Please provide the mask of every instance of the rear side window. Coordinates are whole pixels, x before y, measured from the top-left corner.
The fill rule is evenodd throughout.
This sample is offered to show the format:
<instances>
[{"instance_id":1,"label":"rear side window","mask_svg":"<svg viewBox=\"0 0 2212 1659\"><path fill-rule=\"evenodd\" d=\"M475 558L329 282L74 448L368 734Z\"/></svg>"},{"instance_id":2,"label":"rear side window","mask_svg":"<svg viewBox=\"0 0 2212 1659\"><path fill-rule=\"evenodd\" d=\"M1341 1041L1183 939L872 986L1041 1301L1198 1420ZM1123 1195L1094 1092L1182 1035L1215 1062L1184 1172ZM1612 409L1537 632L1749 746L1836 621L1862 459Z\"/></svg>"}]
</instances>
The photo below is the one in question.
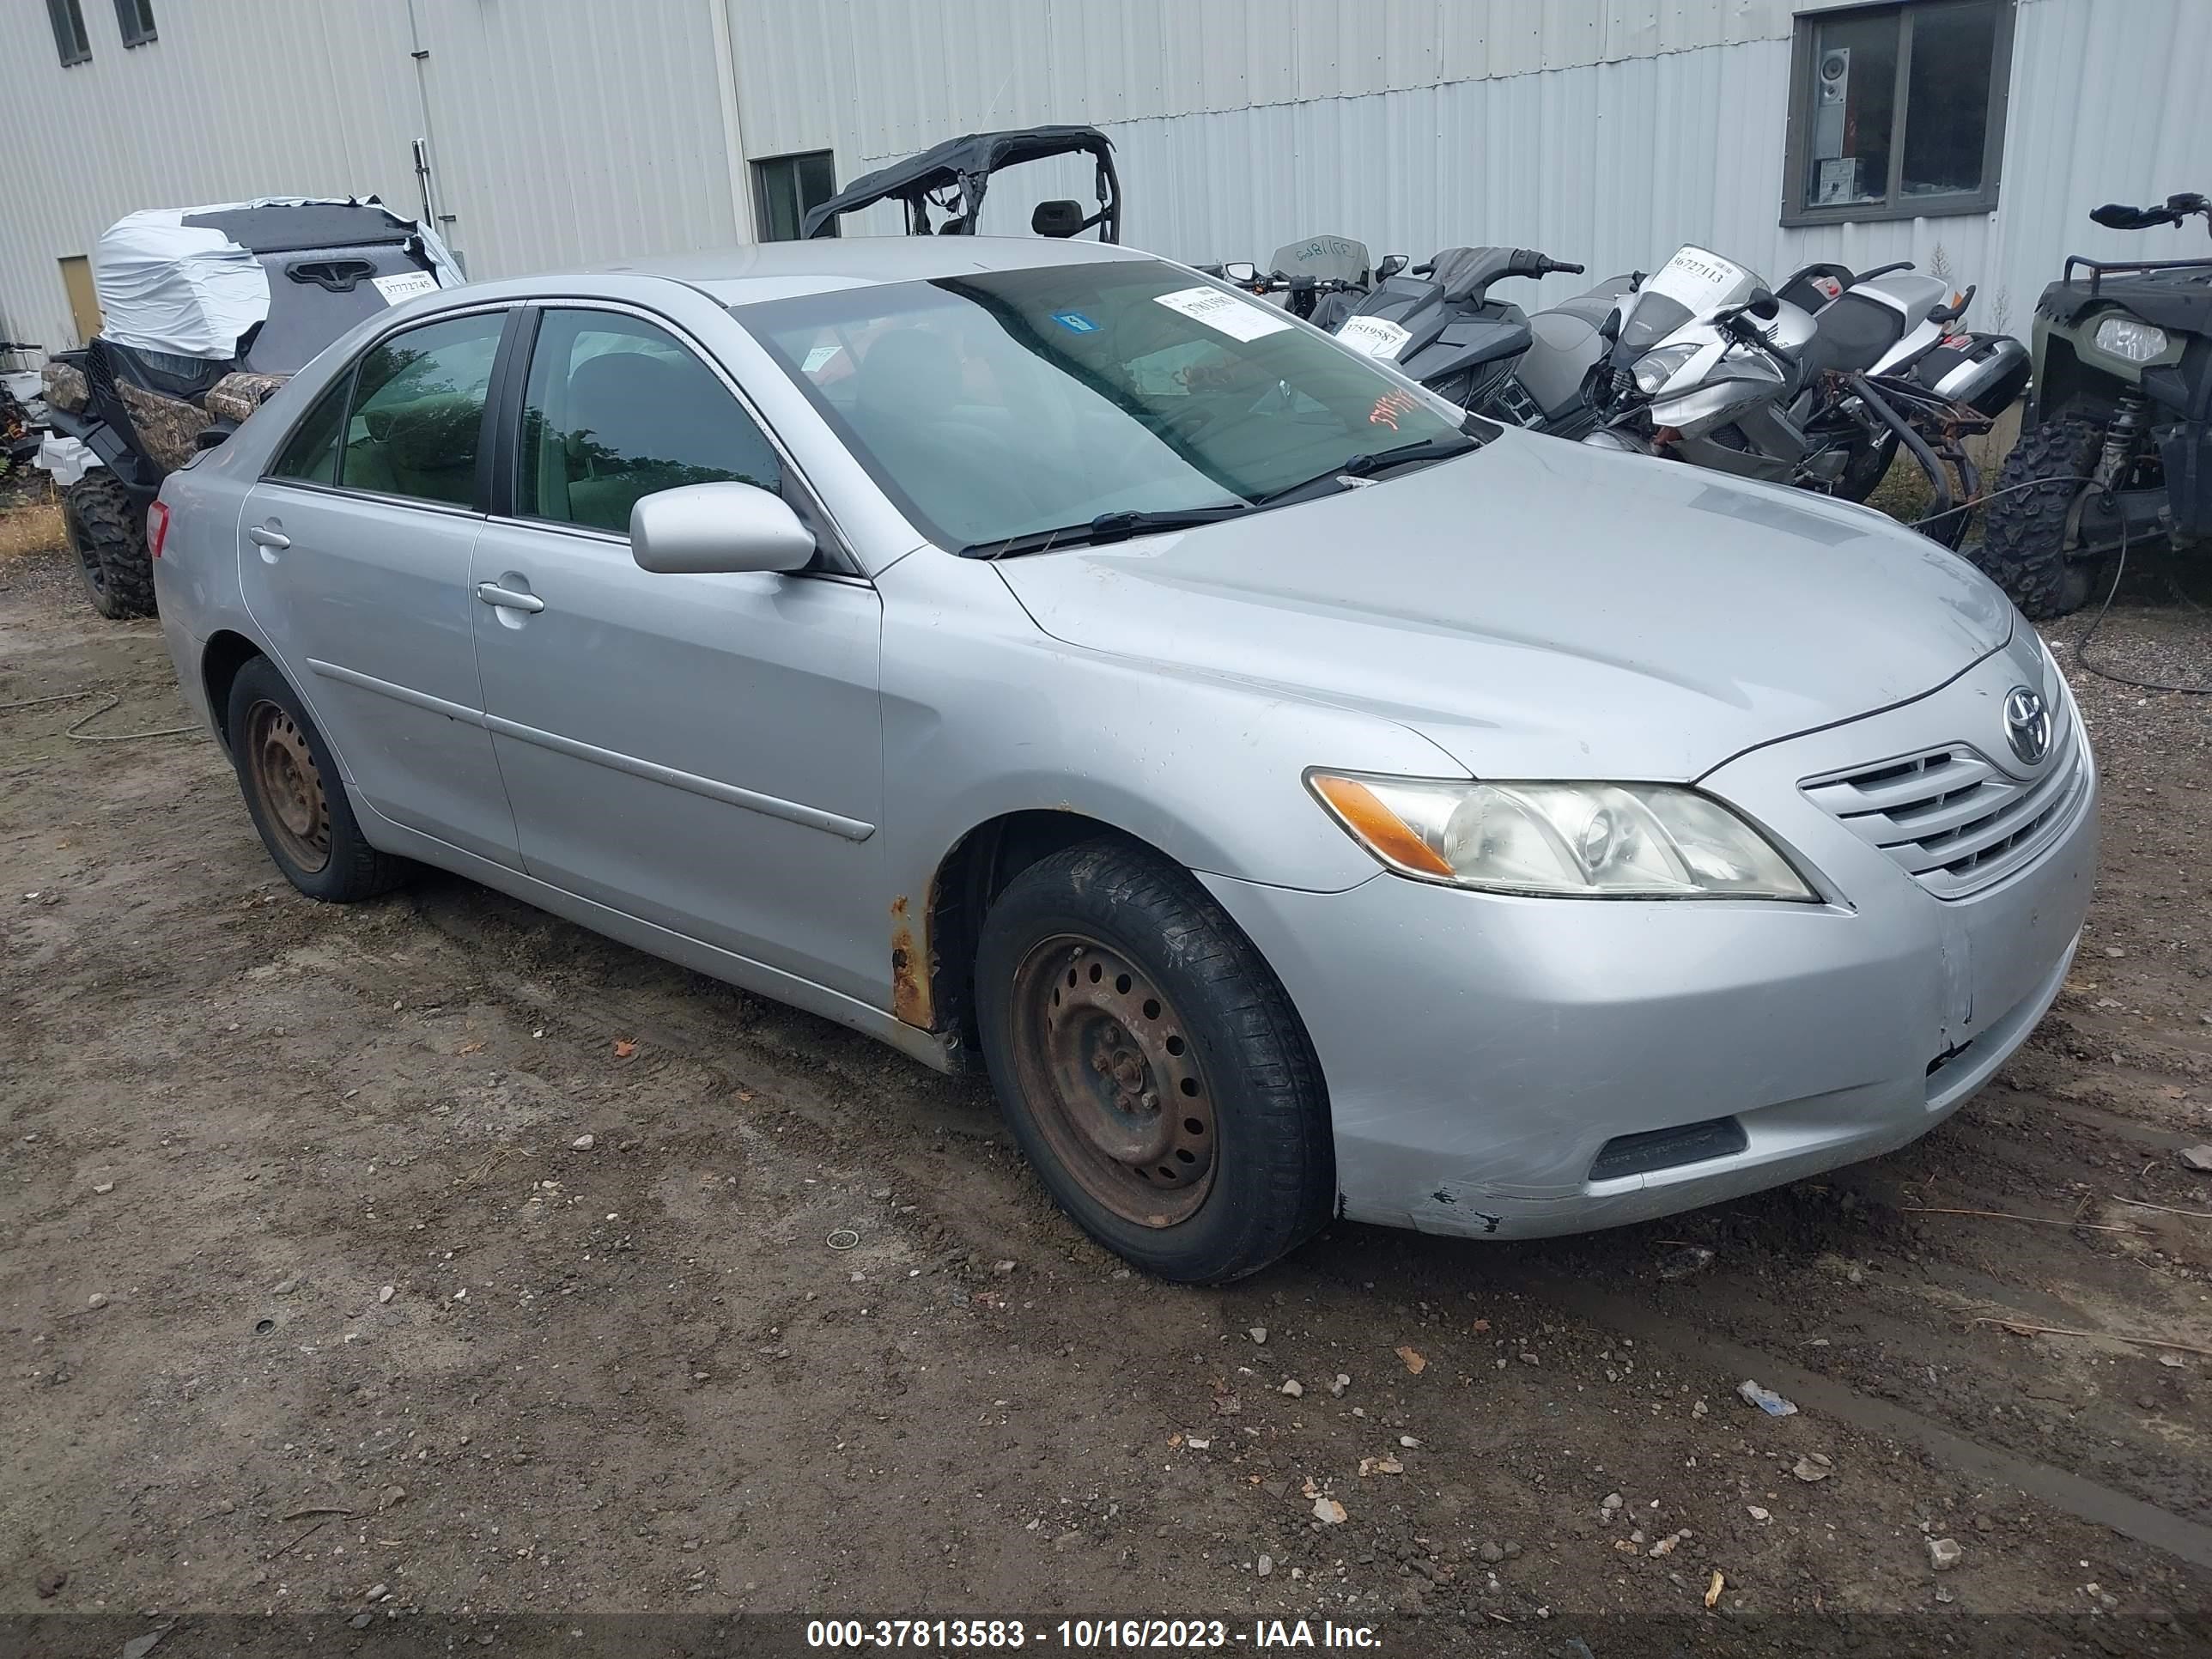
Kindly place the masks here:
<instances>
[{"instance_id":1,"label":"rear side window","mask_svg":"<svg viewBox=\"0 0 2212 1659\"><path fill-rule=\"evenodd\" d=\"M342 487L462 507L472 503L480 429L506 313L487 313L437 320L391 337L364 356L357 372L339 477Z\"/></svg>"},{"instance_id":2,"label":"rear side window","mask_svg":"<svg viewBox=\"0 0 2212 1659\"><path fill-rule=\"evenodd\" d=\"M339 441L352 376L343 374L311 410L294 432L270 471L272 477L329 484L336 483Z\"/></svg>"},{"instance_id":3,"label":"rear side window","mask_svg":"<svg viewBox=\"0 0 2212 1659\"><path fill-rule=\"evenodd\" d=\"M780 459L770 442L714 373L686 345L650 323L610 312L551 309L544 314L534 350L524 409L517 508L522 515L627 534L632 506L647 494L703 482L738 481L777 491L782 483Z\"/></svg>"}]
</instances>

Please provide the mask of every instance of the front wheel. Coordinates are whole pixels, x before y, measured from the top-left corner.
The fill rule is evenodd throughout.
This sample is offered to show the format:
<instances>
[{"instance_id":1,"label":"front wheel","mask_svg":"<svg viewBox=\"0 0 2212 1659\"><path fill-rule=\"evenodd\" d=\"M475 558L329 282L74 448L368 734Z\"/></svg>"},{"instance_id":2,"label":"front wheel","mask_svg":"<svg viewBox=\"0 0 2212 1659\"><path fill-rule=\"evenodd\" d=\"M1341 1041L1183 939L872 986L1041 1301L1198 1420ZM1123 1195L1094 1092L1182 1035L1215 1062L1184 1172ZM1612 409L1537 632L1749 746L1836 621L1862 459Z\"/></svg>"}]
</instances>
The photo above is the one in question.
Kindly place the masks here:
<instances>
[{"instance_id":1,"label":"front wheel","mask_svg":"<svg viewBox=\"0 0 2212 1659\"><path fill-rule=\"evenodd\" d=\"M1983 545L1971 556L2029 619L2040 621L2066 615L2086 603L2093 588L2097 561L2069 559L2065 542L2074 502L2091 486L2087 478L2099 459L2103 436L2100 428L2076 416L2045 422L2024 433L2007 459L1988 507Z\"/></svg>"},{"instance_id":2,"label":"front wheel","mask_svg":"<svg viewBox=\"0 0 2212 1659\"><path fill-rule=\"evenodd\" d=\"M1186 872L1124 842L1101 839L1064 850L1019 872L990 908L978 947L976 984L983 1054L1011 1131L1055 1200L1092 1238L1146 1271L1177 1282L1223 1283L1261 1269L1316 1231L1330 1217L1336 1187L1327 1101L1318 1065L1288 995L1237 925Z\"/></svg>"}]
</instances>

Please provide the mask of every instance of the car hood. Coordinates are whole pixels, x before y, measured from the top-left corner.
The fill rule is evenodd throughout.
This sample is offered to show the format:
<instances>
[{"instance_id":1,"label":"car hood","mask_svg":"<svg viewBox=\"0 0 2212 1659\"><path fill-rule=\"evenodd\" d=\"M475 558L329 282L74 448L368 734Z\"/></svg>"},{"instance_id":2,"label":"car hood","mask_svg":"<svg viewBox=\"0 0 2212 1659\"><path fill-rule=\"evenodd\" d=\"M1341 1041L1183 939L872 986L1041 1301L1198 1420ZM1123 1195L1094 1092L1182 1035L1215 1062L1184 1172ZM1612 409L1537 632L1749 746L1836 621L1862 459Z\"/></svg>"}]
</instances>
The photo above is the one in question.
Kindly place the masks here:
<instances>
[{"instance_id":1,"label":"car hood","mask_svg":"<svg viewBox=\"0 0 2212 1659\"><path fill-rule=\"evenodd\" d=\"M1069 645L1158 663L1165 672L1228 677L1267 692L1375 712L1421 732L1475 775L1691 780L1745 749L1912 700L1945 683L2008 639L2013 612L2002 594L1962 559L1869 510L1666 462L1508 431L1472 455L1313 501L1183 532L1006 560L995 567L1041 629ZM1357 766L1358 756L1315 755L1315 763Z\"/></svg>"}]
</instances>

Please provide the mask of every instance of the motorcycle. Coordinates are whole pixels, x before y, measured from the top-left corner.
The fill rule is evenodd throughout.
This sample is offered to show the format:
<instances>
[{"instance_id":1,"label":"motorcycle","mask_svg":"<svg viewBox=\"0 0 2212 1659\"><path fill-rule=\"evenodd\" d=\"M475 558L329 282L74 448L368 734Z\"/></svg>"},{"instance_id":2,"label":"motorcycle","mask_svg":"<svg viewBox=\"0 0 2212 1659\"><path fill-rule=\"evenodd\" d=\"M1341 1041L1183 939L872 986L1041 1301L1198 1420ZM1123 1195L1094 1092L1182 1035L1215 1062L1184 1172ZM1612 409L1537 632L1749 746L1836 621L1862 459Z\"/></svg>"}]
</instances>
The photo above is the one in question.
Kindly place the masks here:
<instances>
[{"instance_id":1,"label":"motorcycle","mask_svg":"<svg viewBox=\"0 0 2212 1659\"><path fill-rule=\"evenodd\" d=\"M1482 246L1447 248L1421 264L1408 267L1395 254L1382 263L1376 286L1337 322L1333 331L1346 343L1395 366L1456 405L1507 423L1572 437L1589 428L1595 418L1583 393L1601 322L1630 281L1618 277L1559 307L1531 316L1516 305L1489 297L1491 285L1508 277L1582 273L1585 268L1529 249Z\"/></svg>"},{"instance_id":2,"label":"motorcycle","mask_svg":"<svg viewBox=\"0 0 2212 1659\"><path fill-rule=\"evenodd\" d=\"M1590 397L1603 422L1584 441L1675 458L1735 474L1837 495L1869 492L1900 446L1929 478L1934 504L1923 529L1954 550L1965 538L1980 476L1962 441L1986 429L2025 383L2024 351L1998 336L1979 354L1953 347L1951 362L1934 358L1972 294L1946 304L1940 282L1883 283L1898 267L1863 274L1814 313L1769 290L1755 273L1707 250L1686 246L1622 302L1603 327L1610 349L1591 374ZM1784 289L1826 293L1802 271Z\"/></svg>"},{"instance_id":3,"label":"motorcycle","mask_svg":"<svg viewBox=\"0 0 2212 1659\"><path fill-rule=\"evenodd\" d=\"M1912 261L1899 261L1854 274L1846 267L1825 262L1804 266L1777 291L1777 297L1819 317L1828 307L1848 301L1854 315L1837 314L1826 325L1875 343L1893 336L1893 342L1866 371L1875 379L1908 375L1931 394L1972 405L1991 420L2004 412L2026 388L2032 367L2026 348L2008 335L1964 331L1956 325L1977 292L1973 284L1946 302L1948 284L1939 278L1916 276ZM1828 493L1863 502L1887 474L1898 450L1895 434L1885 427L1875 432L1848 398L1844 406L1869 441L1850 443L1842 475L1828 487ZM1799 414L1809 419L1810 407L1802 407Z\"/></svg>"}]
</instances>

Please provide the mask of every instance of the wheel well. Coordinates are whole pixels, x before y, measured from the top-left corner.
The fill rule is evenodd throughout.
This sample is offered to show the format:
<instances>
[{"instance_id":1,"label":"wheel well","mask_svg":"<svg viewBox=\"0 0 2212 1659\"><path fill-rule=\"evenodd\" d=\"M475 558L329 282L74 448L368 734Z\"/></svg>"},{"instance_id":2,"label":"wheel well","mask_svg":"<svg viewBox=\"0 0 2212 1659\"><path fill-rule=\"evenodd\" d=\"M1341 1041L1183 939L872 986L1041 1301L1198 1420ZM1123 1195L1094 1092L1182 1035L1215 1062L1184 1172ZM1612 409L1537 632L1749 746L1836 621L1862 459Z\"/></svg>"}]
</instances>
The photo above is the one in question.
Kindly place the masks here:
<instances>
[{"instance_id":1,"label":"wheel well","mask_svg":"<svg viewBox=\"0 0 2212 1659\"><path fill-rule=\"evenodd\" d=\"M913 970L914 954L904 898L894 902L894 1001L900 1018L950 1035L958 1053L974 1053L977 1036L973 988L975 957L982 920L991 903L1024 869L1071 846L1103 837L1116 838L1166 859L1159 848L1102 820L1066 810L1032 810L1006 814L972 829L945 854L933 878L927 901L927 979L926 988Z\"/></svg>"},{"instance_id":2,"label":"wheel well","mask_svg":"<svg viewBox=\"0 0 2212 1659\"><path fill-rule=\"evenodd\" d=\"M239 634L226 630L216 633L208 641L202 661L203 678L209 699L212 722L227 749L229 742L227 723L230 690L238 673L246 662L264 654L252 641Z\"/></svg>"},{"instance_id":3,"label":"wheel well","mask_svg":"<svg viewBox=\"0 0 2212 1659\"><path fill-rule=\"evenodd\" d=\"M2069 340L2054 335L2045 341L2044 357L2036 377L2034 416L2037 421L2046 422L2072 414L2101 422L2111 417L2124 385L2107 373L2082 365Z\"/></svg>"}]
</instances>

